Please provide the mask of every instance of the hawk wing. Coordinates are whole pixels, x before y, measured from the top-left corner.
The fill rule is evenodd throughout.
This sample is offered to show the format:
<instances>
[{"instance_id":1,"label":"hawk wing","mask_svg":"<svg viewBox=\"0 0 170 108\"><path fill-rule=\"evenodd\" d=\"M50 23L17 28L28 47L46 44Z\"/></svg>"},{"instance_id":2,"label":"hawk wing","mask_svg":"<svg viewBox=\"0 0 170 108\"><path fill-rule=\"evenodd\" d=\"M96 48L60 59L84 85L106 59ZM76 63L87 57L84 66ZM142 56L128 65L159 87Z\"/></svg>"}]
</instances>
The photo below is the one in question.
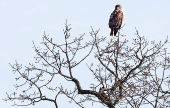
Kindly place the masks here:
<instances>
[{"instance_id":1,"label":"hawk wing","mask_svg":"<svg viewBox=\"0 0 170 108\"><path fill-rule=\"evenodd\" d=\"M115 28L120 29L121 25L123 21L123 12L120 10L116 11L118 10L114 10L110 17L109 22L109 28Z\"/></svg>"}]
</instances>

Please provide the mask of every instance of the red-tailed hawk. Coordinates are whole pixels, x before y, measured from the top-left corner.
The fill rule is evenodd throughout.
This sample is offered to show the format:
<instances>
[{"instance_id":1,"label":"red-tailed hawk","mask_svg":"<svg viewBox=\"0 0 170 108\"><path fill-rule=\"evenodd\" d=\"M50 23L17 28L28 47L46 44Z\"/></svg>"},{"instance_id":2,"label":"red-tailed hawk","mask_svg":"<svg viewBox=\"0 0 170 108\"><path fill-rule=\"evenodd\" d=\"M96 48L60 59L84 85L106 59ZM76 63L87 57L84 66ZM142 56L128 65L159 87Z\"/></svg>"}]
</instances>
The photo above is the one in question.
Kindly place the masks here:
<instances>
[{"instance_id":1,"label":"red-tailed hawk","mask_svg":"<svg viewBox=\"0 0 170 108\"><path fill-rule=\"evenodd\" d=\"M122 23L124 19L124 15L123 14L121 5L116 5L115 8L115 10L111 13L109 21L109 28L111 29L110 36L113 36L113 32L115 37L117 33L120 28Z\"/></svg>"}]
</instances>

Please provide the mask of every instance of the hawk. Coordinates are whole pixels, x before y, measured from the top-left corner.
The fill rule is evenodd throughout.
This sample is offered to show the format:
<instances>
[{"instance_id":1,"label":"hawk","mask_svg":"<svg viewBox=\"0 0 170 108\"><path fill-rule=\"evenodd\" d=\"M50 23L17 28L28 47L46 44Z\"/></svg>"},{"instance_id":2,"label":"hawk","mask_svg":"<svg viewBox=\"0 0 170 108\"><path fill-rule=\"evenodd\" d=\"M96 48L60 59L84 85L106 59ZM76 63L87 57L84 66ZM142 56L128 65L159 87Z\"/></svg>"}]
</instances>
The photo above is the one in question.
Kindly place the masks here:
<instances>
[{"instance_id":1,"label":"hawk","mask_svg":"<svg viewBox=\"0 0 170 108\"><path fill-rule=\"evenodd\" d=\"M122 23L123 23L124 17L121 5L116 5L115 8L115 10L111 13L109 21L109 28L111 29L110 36L113 36L113 32L115 37L117 33L120 28Z\"/></svg>"}]
</instances>

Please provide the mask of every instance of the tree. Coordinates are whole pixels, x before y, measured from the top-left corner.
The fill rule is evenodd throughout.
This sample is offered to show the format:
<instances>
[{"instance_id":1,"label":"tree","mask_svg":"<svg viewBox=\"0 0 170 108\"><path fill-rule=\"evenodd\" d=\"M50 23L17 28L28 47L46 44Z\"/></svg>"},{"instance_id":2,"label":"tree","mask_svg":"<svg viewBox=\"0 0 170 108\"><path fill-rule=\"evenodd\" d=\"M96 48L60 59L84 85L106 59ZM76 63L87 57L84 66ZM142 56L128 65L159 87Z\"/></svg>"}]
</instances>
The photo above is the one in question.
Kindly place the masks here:
<instances>
[{"instance_id":1,"label":"tree","mask_svg":"<svg viewBox=\"0 0 170 108\"><path fill-rule=\"evenodd\" d=\"M12 68L15 73L19 73L19 77L15 78L18 80L24 79L26 81L19 85L17 84L14 86L18 89L26 85L29 87L23 89L22 93L19 93L19 95L15 92L9 95L7 92L7 98L4 99L4 101L14 101L14 105L23 106L33 105L38 102L43 101L50 101L54 103L56 108L58 108L57 101L57 95L64 94L78 105L83 108L82 103L88 100L95 102L100 103L109 108L122 107L127 107L138 108L147 104L151 107L156 108L161 108L170 107L170 94L169 90L170 86L170 74L167 72L170 68L170 60L168 55L167 48L164 46L169 43L167 38L164 43L155 43L155 41L149 42L145 38L140 36L136 29L136 39L133 39L133 43L131 45L125 38L126 36L119 33L118 35L110 39L110 41L106 42L106 37L97 37L99 30L95 31L93 29L90 33L92 40L82 45L82 42L84 34L79 37L69 41L70 33L71 28L69 26L66 21L64 33L65 39L65 43L60 45L57 44L50 38L44 33L42 43L45 47L45 49L40 48L35 46L34 41L33 43L36 54L37 54L35 63L41 64L42 68L37 67L35 64L29 64L29 66L25 66L25 70L21 72L22 66L16 62L16 63L12 65L10 64ZM75 78L73 74L73 68L77 67L94 51L94 57L98 60L98 64L86 64L90 72L91 71L98 83L93 85L90 89L84 90L81 85L78 78ZM54 84L54 88L48 87L48 86L53 80L57 75L62 76L67 81L75 84L76 87L72 91L64 90L63 85L56 87ZM49 98L43 94L42 89L45 88L56 93L55 98ZM76 58L78 52L86 48L90 48L87 54L81 59L77 61ZM28 101L30 102L24 105L15 103L16 99L22 102ZM77 100L74 98L80 94L85 99ZM43 79L44 75L49 75L50 79L46 81ZM37 91L33 92L32 93L31 89L36 87ZM67 74L63 71L66 71L70 74ZM149 45L153 45L150 49Z\"/></svg>"}]
</instances>

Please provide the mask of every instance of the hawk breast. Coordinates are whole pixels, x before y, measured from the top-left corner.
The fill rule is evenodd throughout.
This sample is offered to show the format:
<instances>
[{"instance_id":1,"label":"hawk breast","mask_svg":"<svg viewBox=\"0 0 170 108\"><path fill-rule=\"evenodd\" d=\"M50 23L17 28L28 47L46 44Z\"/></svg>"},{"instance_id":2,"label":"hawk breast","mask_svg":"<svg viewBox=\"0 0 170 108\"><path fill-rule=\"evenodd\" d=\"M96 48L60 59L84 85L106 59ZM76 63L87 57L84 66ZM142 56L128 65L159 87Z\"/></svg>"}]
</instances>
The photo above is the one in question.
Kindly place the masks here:
<instances>
[{"instance_id":1,"label":"hawk breast","mask_svg":"<svg viewBox=\"0 0 170 108\"><path fill-rule=\"evenodd\" d=\"M112 28L116 28L120 29L123 19L123 12L121 10L115 11L117 10L113 11L113 12L110 17L109 22L109 27Z\"/></svg>"}]
</instances>

